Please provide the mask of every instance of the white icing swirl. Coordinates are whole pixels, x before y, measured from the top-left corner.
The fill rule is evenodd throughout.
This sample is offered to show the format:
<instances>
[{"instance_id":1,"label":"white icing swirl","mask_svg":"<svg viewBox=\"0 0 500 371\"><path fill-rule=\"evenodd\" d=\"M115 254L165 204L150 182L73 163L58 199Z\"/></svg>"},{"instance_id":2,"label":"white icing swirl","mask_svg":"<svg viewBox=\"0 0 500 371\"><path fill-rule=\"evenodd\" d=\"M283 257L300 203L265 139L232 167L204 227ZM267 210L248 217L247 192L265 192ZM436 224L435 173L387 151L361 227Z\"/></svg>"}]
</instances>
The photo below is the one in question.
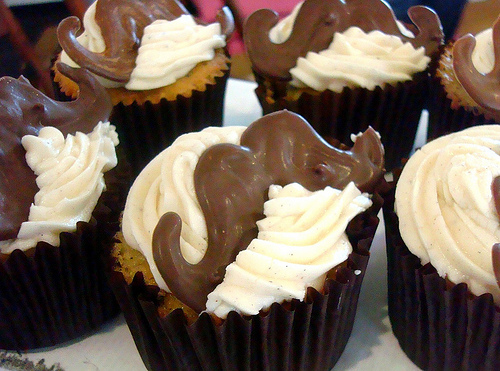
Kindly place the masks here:
<instances>
[{"instance_id":1,"label":"white icing swirl","mask_svg":"<svg viewBox=\"0 0 500 371\"><path fill-rule=\"evenodd\" d=\"M492 293L496 303L500 305L500 291L493 272L492 257L492 245L500 241L500 232L499 217L496 212L491 187L494 178L500 174L500 126L495 125L473 127L457 133L441 137L427 144L414 154L405 166L396 188L396 209L399 219L401 236L411 252L421 259L422 264L431 263L442 277L446 277L454 284L465 282L473 294Z\"/></svg>"},{"instance_id":2,"label":"white icing swirl","mask_svg":"<svg viewBox=\"0 0 500 371\"><path fill-rule=\"evenodd\" d=\"M288 16L279 21L270 31L269 36L271 41L278 44L285 42L290 36L294 26L295 20L301 7L304 2L299 2Z\"/></svg>"},{"instance_id":3,"label":"white icing swirl","mask_svg":"<svg viewBox=\"0 0 500 371\"><path fill-rule=\"evenodd\" d=\"M344 87L354 88L360 87L372 90L379 86L383 87L387 84L394 84L412 79L413 74L425 70L430 60L426 55L423 47L416 49L408 42L404 44L399 37L385 34L379 31L374 31L367 33L356 27L352 27L342 33L335 33L334 38L329 48L318 53L310 52L303 58L299 58L296 66L290 70L293 79L291 84L298 87L310 87L317 91L329 90L340 93Z\"/></svg>"},{"instance_id":4,"label":"white icing swirl","mask_svg":"<svg viewBox=\"0 0 500 371\"><path fill-rule=\"evenodd\" d=\"M197 25L192 16L184 15L172 21L158 20L145 28L135 67L126 88L130 90L147 90L169 85L188 74L198 63L213 59L215 54L214 50L225 46L225 38L221 34L220 24L216 23L205 26Z\"/></svg>"},{"instance_id":5,"label":"white icing swirl","mask_svg":"<svg viewBox=\"0 0 500 371\"><path fill-rule=\"evenodd\" d=\"M274 185L269 188L269 200L264 205L265 218L257 222L259 230L258 237L251 242L248 247L237 255L236 260L227 267L224 279L208 297L206 310L220 318L225 318L230 311L234 310L245 315L253 315L267 309L275 302L280 303L294 298L304 300L307 287L322 288L327 272L334 267L346 260L352 249L345 232L348 222L371 206L371 200L351 183L342 191L328 187L323 190L311 192L295 182L284 187Z\"/></svg>"},{"instance_id":6,"label":"white icing swirl","mask_svg":"<svg viewBox=\"0 0 500 371\"><path fill-rule=\"evenodd\" d=\"M489 28L481 32L475 36L476 42L472 55L472 61L475 68L481 73L486 74L492 71L494 65L495 59L493 45L493 32L491 28Z\"/></svg>"},{"instance_id":7,"label":"white icing swirl","mask_svg":"<svg viewBox=\"0 0 500 371\"><path fill-rule=\"evenodd\" d=\"M196 196L194 184L194 171L200 156L208 147L220 143L226 143L239 144L241 135L246 127L231 126L233 127L210 127L198 132L185 134L176 139L172 145L163 151L146 166L136 179L128 195L123 216L122 230L126 242L132 247L142 252L148 262L157 284L164 289L168 289L155 264L152 252L152 235L157 224L162 215L169 211L175 211L182 219L181 243L181 252L187 261L194 264L201 260L207 248L207 230L204 217L199 203Z\"/></svg>"},{"instance_id":8,"label":"white icing swirl","mask_svg":"<svg viewBox=\"0 0 500 371\"><path fill-rule=\"evenodd\" d=\"M98 76L102 85L108 88L123 86L130 90L149 90L169 85L188 74L198 63L213 59L216 49L226 46L225 36L221 34L221 25L216 23L205 26L197 24L191 15L183 15L171 21L165 20L158 20L145 27L134 69L128 82L123 85ZM102 53L106 46L100 29L95 20L95 11L96 1L90 6L85 14L83 22L85 31L77 39L84 48L96 53ZM61 55L61 61L73 67L80 67L63 51Z\"/></svg>"},{"instance_id":9,"label":"white icing swirl","mask_svg":"<svg viewBox=\"0 0 500 371\"><path fill-rule=\"evenodd\" d=\"M16 249L26 250L34 246L40 241L44 241L55 246L59 246L59 233L66 231L71 232L76 230L76 225L78 221L88 222L100 196L105 189L105 185L103 173L116 166L117 162L115 147L118 143L118 137L113 126L108 123L100 122L89 135L78 132L74 135L68 135L66 139L58 129L53 127L45 127L41 129L38 136L29 135L22 137L22 144L26 150L26 159L28 164L37 176L36 181L39 189L30 208L28 221L22 223L17 239L1 242L0 247L3 253L9 253Z\"/></svg>"}]
</instances>

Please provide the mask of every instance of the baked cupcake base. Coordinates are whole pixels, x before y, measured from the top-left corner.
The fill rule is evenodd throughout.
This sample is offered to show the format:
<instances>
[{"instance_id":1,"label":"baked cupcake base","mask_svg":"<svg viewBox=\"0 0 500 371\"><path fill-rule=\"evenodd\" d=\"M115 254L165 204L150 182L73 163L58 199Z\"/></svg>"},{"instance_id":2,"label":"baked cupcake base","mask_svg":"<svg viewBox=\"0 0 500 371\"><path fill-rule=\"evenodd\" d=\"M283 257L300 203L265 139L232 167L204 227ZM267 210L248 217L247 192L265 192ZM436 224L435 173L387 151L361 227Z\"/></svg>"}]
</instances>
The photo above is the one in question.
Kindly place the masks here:
<instances>
[{"instance_id":1,"label":"baked cupcake base","mask_svg":"<svg viewBox=\"0 0 500 371\"><path fill-rule=\"evenodd\" d=\"M185 369L194 370L202 369L219 370L330 370L339 358L351 333L361 284L369 258L369 249L378 224L377 213L381 206L381 198L375 197L374 207L355 218L349 225L347 232L354 250L346 263L334 270L333 276L326 281L323 293L308 288L306 301L295 300L282 304L273 304L269 310L258 315L244 317L232 311L224 321L203 313L192 323L188 322L182 309L176 309L168 314L159 314L159 304L162 293L157 286L145 285L142 273L137 273L131 283L127 283L122 273L113 271L111 281L112 285L144 363L149 370Z\"/></svg>"},{"instance_id":2,"label":"baked cupcake base","mask_svg":"<svg viewBox=\"0 0 500 371\"><path fill-rule=\"evenodd\" d=\"M450 133L460 131L466 128L479 125L492 124L496 123L494 120L488 119L483 115L473 110L468 110L464 107L456 106L450 98L448 98L447 93L441 84L439 78L436 77L432 79L432 87L428 105L429 114L429 118L427 139L428 141Z\"/></svg>"},{"instance_id":3,"label":"baked cupcake base","mask_svg":"<svg viewBox=\"0 0 500 371\"><path fill-rule=\"evenodd\" d=\"M388 85L384 88L377 87L373 91L361 88L344 88L342 92L336 93L328 90L320 93L309 90L287 88L285 82L270 82L255 74L259 85L255 90L265 114L286 108L303 116L314 128L317 132L327 140L331 138L344 143L351 143L351 135L364 131L370 126L380 133L385 152L385 162L387 171L399 166L401 159L409 156L413 146L421 114L428 96L429 84L427 72L423 72L416 75L412 81L399 83L395 86Z\"/></svg>"},{"instance_id":4,"label":"baked cupcake base","mask_svg":"<svg viewBox=\"0 0 500 371\"><path fill-rule=\"evenodd\" d=\"M426 370L500 370L500 308L494 305L492 295L485 294L478 297L469 292L466 284L454 284L439 276L431 264L421 265L420 259L411 253L405 245L400 235L398 218L394 211L394 190L384 198L384 216L386 231L388 266L388 292L389 316L393 331L402 349L417 366Z\"/></svg>"}]
</instances>

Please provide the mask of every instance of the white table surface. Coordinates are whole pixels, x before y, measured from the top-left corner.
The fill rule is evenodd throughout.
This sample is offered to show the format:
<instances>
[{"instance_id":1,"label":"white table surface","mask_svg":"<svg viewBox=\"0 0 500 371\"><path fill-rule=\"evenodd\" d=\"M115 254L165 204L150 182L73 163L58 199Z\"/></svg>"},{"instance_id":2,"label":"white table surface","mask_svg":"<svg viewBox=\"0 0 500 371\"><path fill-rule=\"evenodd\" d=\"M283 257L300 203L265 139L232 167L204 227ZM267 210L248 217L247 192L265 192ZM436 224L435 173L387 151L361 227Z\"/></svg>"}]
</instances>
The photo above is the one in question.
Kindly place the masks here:
<instances>
[{"instance_id":1,"label":"white table surface","mask_svg":"<svg viewBox=\"0 0 500 371\"><path fill-rule=\"evenodd\" d=\"M371 255L361 291L353 331L345 350L334 370L357 370L361 371L396 370L412 371L418 369L406 356L400 348L391 330L387 314L386 263L384 230L382 222L378 229L371 250ZM146 371L123 317L120 316L93 335L57 347L20 354L22 358L26 358L36 363L43 359L48 368L54 364L67 371ZM263 114L253 91L255 84L246 81L230 79L228 85L225 104L225 118L224 125L248 125ZM425 110L417 136L417 145L422 144L426 125Z\"/></svg>"}]
</instances>

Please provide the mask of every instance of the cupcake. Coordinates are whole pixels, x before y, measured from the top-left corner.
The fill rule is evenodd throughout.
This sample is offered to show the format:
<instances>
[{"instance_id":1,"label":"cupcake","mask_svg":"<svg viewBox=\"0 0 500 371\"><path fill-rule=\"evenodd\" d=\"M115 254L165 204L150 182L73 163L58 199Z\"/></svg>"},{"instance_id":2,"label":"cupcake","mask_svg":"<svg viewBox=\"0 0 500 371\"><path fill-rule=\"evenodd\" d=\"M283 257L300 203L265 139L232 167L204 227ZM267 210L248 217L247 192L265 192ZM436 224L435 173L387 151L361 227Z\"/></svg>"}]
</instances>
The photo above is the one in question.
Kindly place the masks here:
<instances>
[{"instance_id":1,"label":"cupcake","mask_svg":"<svg viewBox=\"0 0 500 371\"><path fill-rule=\"evenodd\" d=\"M443 38L440 22L435 12L428 8L420 6L410 8L409 15L415 24L405 27L397 21L391 8L382 0L330 1L306 0L295 8L291 15L278 23L278 15L268 9L258 10L247 19L244 28L244 40L258 85L256 92L265 113L287 108L305 117L320 135L348 143L350 134L364 130L370 125L381 134L386 153L386 166L388 171L397 165L402 157L408 156L412 148L419 120L428 92L428 74L430 61L437 53Z\"/></svg>"},{"instance_id":2,"label":"cupcake","mask_svg":"<svg viewBox=\"0 0 500 371\"><path fill-rule=\"evenodd\" d=\"M212 127L182 136L147 165L136 179L128 195L122 221L122 234L112 253L113 267L112 284L140 353L148 369L278 369L330 369L337 361L349 337L354 319L359 291L369 257L369 250L377 225L381 199L374 193L383 180L383 150L378 134L371 128L358 136L351 150L341 150L327 144L302 117L287 111L280 111L263 117L247 127Z\"/></svg>"},{"instance_id":3,"label":"cupcake","mask_svg":"<svg viewBox=\"0 0 500 371\"><path fill-rule=\"evenodd\" d=\"M83 20L84 32L76 38L81 22L75 17L66 18L58 26L58 38L63 51L58 59L75 67L79 66L89 69L107 89L113 104L111 121L116 127L129 161L138 172L158 153L170 144L179 135L186 132L199 130L207 125L217 126L222 124L223 101L226 82L229 75L230 61L225 51L226 39L235 27L231 13L225 8L217 17L219 23L205 25L196 21L178 1L172 0L153 1L149 0L98 0L92 4L86 12ZM66 94L75 97L78 93L77 87L69 80L61 76L55 68L55 79Z\"/></svg>"},{"instance_id":4,"label":"cupcake","mask_svg":"<svg viewBox=\"0 0 500 371\"><path fill-rule=\"evenodd\" d=\"M500 16L492 27L473 36L469 34L446 46L439 61L439 66L435 74L429 109L429 121L428 138L430 139L476 125L500 123L500 106L496 99L499 89L499 80L496 70L499 62L495 62L495 55L497 46L500 42Z\"/></svg>"},{"instance_id":5,"label":"cupcake","mask_svg":"<svg viewBox=\"0 0 500 371\"><path fill-rule=\"evenodd\" d=\"M498 351L500 344L500 255L493 247L500 241L499 215L500 205L500 125L484 125L473 127L438 138L426 144L411 157L395 180L395 188L387 195L384 205L388 262L388 292L389 316L393 331L404 351L417 366L426 370L497 370L500 366L500 355Z\"/></svg>"},{"instance_id":6,"label":"cupcake","mask_svg":"<svg viewBox=\"0 0 500 371\"><path fill-rule=\"evenodd\" d=\"M116 315L119 308L107 281L103 249L108 249L117 230L121 204L120 186L123 182L115 173L114 178L108 178L116 171L117 159L115 150L118 140L114 127L107 121L112 107L107 93L85 69L72 71L68 66L60 65L58 69L78 84L80 91L79 98L70 102L56 102L35 89L25 78L4 77L0 79L0 328L0 349L23 350L52 346L88 333Z\"/></svg>"}]
</instances>

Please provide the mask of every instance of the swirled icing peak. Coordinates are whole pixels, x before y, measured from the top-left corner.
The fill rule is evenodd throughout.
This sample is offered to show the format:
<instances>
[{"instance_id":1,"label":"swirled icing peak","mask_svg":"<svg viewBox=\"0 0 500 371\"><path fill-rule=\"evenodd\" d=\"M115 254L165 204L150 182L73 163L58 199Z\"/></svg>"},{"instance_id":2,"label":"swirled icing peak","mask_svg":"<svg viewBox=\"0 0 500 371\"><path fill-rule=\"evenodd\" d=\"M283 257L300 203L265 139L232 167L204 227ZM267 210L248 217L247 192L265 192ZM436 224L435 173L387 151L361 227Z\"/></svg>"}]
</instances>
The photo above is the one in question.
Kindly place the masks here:
<instances>
[{"instance_id":1,"label":"swirled icing peak","mask_svg":"<svg viewBox=\"0 0 500 371\"><path fill-rule=\"evenodd\" d=\"M159 20L173 21L183 15L189 14L182 4L175 0L97 0L89 9L94 17L84 18L88 22L92 40L97 39L103 41L95 42L94 48L82 45L77 38L77 34L81 26L78 17L69 17L60 22L57 30L60 45L70 58L77 64L106 79L120 83L125 83L129 80L136 63L137 56L145 28ZM234 30L234 21L230 12L225 8L217 14L217 19L221 24L223 34L228 35Z\"/></svg>"},{"instance_id":2,"label":"swirled icing peak","mask_svg":"<svg viewBox=\"0 0 500 371\"><path fill-rule=\"evenodd\" d=\"M225 267L234 261L238 252L244 250L257 235L257 221L262 218L263 207L269 187L274 184L283 186L296 182L310 191L317 191L329 186L343 190L351 181L362 191L372 191L382 175L384 166L383 151L378 134L371 128L357 137L354 145L350 151L339 150L327 144L302 117L287 111L280 111L263 117L252 124L243 132L239 144L222 143L211 146L201 154L194 171L194 190L206 221L208 246L202 259L194 264L187 262L181 251L180 241L182 221L176 212L168 212L160 218L153 235L153 257L159 272L174 295L198 312L204 310L207 296L222 280Z\"/></svg>"},{"instance_id":3,"label":"swirled icing peak","mask_svg":"<svg viewBox=\"0 0 500 371\"><path fill-rule=\"evenodd\" d=\"M234 310L244 315L256 315L261 310L266 310L274 303L280 303L294 299L303 300L308 287L313 287L318 290L322 289L328 271L346 260L352 251L352 247L345 232L348 224L357 214L366 210L372 203L369 197L359 191L353 183L349 183L343 190L334 189L330 187L314 192L310 192L296 182L283 187L272 185L269 190L269 200L264 203L265 218L257 221L259 232L257 237L251 241L247 248L238 254L235 261L227 267L223 282L208 295L206 307L208 312L224 319L230 311Z\"/></svg>"},{"instance_id":4,"label":"swirled icing peak","mask_svg":"<svg viewBox=\"0 0 500 371\"><path fill-rule=\"evenodd\" d=\"M298 12L290 36L283 43L273 43L270 38L270 31L279 21L278 14L268 9L262 9L255 12L247 19L244 29L244 40L254 69L260 74L286 80L290 79L290 69L295 66L298 57L305 57L308 52L319 52L328 48L335 32L342 32L352 26L358 27L365 32L377 30L390 35L394 35L400 38L405 42L409 42L416 48L423 46L428 56L436 52L443 41L443 33L439 19L434 11L426 7L416 6L409 9L408 14L418 30L417 36L412 37L402 32L397 23L394 13L388 4L382 0L353 0L349 1L337 0L305 0Z\"/></svg>"},{"instance_id":5,"label":"swirled icing peak","mask_svg":"<svg viewBox=\"0 0 500 371\"><path fill-rule=\"evenodd\" d=\"M402 238L412 253L420 258L423 266L430 262L436 269L440 276L445 277L455 284L466 283L470 291L477 296L487 293L492 293L496 304L500 303L500 289L497 284L492 259L492 246L500 240L500 226L497 208L498 181L494 181L500 174L500 125L480 125L435 139L424 146L412 156L405 166L396 187L396 211L400 221L399 226Z\"/></svg>"},{"instance_id":6,"label":"swirled icing peak","mask_svg":"<svg viewBox=\"0 0 500 371\"><path fill-rule=\"evenodd\" d=\"M292 76L290 84L299 88L308 87L320 92L328 89L334 92L341 92L345 87L354 88L359 87L372 90L379 86L383 87L387 84L395 85L399 82L411 80L413 75L426 69L430 60L425 54L424 48L415 49L410 43L404 43L399 37L385 34L379 31L373 31L366 33L356 27L351 27L342 33L336 33L332 42L328 48L318 53L308 52L305 58L298 58L296 66L289 71Z\"/></svg>"},{"instance_id":7,"label":"swirled icing peak","mask_svg":"<svg viewBox=\"0 0 500 371\"><path fill-rule=\"evenodd\" d=\"M29 134L36 135L43 126L52 126L57 128L65 135L79 131L85 133L90 133L98 122L108 120L112 107L109 97L104 89L89 72L83 69L74 70L60 63L59 70L73 80L79 85L80 93L77 100L69 102L59 102L51 99L32 86L24 77L17 79L6 77L0 78L0 240L12 239L16 237L22 222L27 221L30 206L38 189L35 175L26 162L25 157L25 151L21 143L22 137Z\"/></svg>"},{"instance_id":8,"label":"swirled icing peak","mask_svg":"<svg viewBox=\"0 0 500 371\"><path fill-rule=\"evenodd\" d=\"M453 47L453 68L458 80L468 94L479 106L483 108L485 116L493 119L497 122L500 122L500 16L495 22L492 28L491 39L491 43L488 43L493 50L493 64L490 71L486 72L481 66L474 63L474 54L492 52L487 50L475 51L476 43L476 38L469 34L462 37L456 41Z\"/></svg>"},{"instance_id":9,"label":"swirled icing peak","mask_svg":"<svg viewBox=\"0 0 500 371\"><path fill-rule=\"evenodd\" d=\"M76 226L79 221L88 222L102 193L105 189L104 173L117 165L115 147L118 143L118 137L115 131L115 127L107 123L99 122L89 135L77 131L75 135L68 134L66 139L59 129L50 126L40 129L39 136L27 135L22 138L22 144L26 151L26 161L37 177L36 181L39 189L35 196L31 206L28 219L22 223L17 238L7 241L0 241L0 250L4 253L10 253L16 249L27 250L43 241L55 246L60 246L60 232L72 232L76 230Z\"/></svg>"}]
</instances>

